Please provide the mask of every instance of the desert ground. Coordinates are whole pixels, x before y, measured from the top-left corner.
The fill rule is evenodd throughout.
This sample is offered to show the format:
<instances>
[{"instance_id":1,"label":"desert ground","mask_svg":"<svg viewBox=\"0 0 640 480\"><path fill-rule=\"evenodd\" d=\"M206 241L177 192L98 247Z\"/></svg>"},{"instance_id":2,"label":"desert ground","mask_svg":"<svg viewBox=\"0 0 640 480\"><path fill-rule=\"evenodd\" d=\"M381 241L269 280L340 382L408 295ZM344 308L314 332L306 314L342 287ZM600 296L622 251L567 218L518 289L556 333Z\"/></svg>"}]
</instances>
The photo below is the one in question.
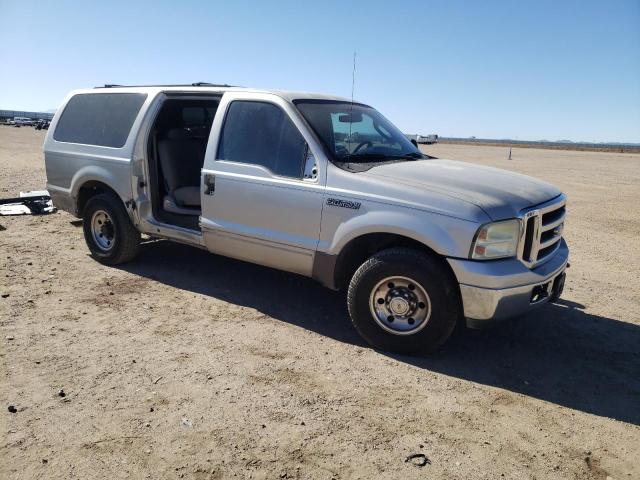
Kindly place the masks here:
<instances>
[{"instance_id":1,"label":"desert ground","mask_svg":"<svg viewBox=\"0 0 640 480\"><path fill-rule=\"evenodd\" d=\"M396 356L373 350L363 343L349 322L343 295L325 289L305 278L216 256L200 250L162 241L147 243L137 261L117 267L101 266L89 256L80 227L64 212L43 216L0 217L0 329L0 479L168 478L433 479L639 479L640 471L640 155L513 148L513 161L504 147L437 145L423 148L432 155L499 167L532 175L560 186L569 197L565 235L571 249L571 265L562 302L487 331L461 331L439 352L430 356ZM45 133L28 128L0 127L0 197L45 187L45 171L41 147ZM426 462L407 457L424 453Z\"/></svg>"}]
</instances>

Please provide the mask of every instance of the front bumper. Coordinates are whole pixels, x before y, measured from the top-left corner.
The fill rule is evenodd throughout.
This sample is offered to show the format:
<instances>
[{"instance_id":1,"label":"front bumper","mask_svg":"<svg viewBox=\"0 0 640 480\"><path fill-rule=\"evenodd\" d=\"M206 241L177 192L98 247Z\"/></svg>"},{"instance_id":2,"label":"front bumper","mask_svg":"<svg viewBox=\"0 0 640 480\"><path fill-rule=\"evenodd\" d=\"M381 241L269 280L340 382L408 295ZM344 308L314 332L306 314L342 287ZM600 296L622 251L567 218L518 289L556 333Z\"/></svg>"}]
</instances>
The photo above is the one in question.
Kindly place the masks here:
<instances>
[{"instance_id":1,"label":"front bumper","mask_svg":"<svg viewBox=\"0 0 640 480\"><path fill-rule=\"evenodd\" d=\"M561 240L561 246L551 260L534 269L529 269L516 259L511 259L492 262L483 262L449 259L450 264L459 281L465 317L469 326L478 327L492 320L502 320L521 315L540 305L557 298L561 294L564 283L564 273L568 263L569 252L564 240Z\"/></svg>"}]
</instances>

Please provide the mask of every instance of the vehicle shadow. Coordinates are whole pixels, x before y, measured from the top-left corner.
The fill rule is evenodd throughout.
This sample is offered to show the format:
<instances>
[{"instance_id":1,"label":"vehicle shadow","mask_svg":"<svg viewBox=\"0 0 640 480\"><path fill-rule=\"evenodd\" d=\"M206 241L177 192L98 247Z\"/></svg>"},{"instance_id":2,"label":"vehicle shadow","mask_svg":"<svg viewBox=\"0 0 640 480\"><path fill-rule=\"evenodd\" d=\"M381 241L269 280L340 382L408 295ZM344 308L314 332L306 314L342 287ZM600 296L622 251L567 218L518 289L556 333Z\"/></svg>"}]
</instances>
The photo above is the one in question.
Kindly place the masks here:
<instances>
[{"instance_id":1,"label":"vehicle shadow","mask_svg":"<svg viewBox=\"0 0 640 480\"><path fill-rule=\"evenodd\" d=\"M462 379L508 390L581 411L630 423L640 426L640 326L584 312L584 306L562 300L558 305L548 305L521 319L503 323L489 330L476 331L464 329L455 335L440 352L430 356L388 356L417 367ZM275 319L290 323L340 341L360 346L367 346L349 322L343 294L326 289L307 278L210 254L204 251L170 242L159 241L147 244L138 260L118 267L130 272L181 289L255 309Z\"/></svg>"}]
</instances>

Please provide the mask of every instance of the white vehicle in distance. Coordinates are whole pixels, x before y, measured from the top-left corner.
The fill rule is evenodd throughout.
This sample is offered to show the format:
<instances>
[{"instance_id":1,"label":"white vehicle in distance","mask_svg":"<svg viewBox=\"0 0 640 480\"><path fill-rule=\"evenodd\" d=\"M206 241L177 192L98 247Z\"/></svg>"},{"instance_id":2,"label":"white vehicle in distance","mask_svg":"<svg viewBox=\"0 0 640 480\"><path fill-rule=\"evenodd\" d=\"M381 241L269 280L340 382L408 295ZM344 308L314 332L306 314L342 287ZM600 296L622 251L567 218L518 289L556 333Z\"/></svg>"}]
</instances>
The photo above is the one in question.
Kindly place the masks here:
<instances>
[{"instance_id":1,"label":"white vehicle in distance","mask_svg":"<svg viewBox=\"0 0 640 480\"><path fill-rule=\"evenodd\" d=\"M24 117L19 117L17 116L13 118L11 122L14 125L18 125L22 126L25 122L29 120L28 118Z\"/></svg>"},{"instance_id":2,"label":"white vehicle in distance","mask_svg":"<svg viewBox=\"0 0 640 480\"><path fill-rule=\"evenodd\" d=\"M417 134L410 134L405 136L414 144L433 144L437 143L438 139L438 134L432 134L424 136Z\"/></svg>"},{"instance_id":3,"label":"white vehicle in distance","mask_svg":"<svg viewBox=\"0 0 640 480\"><path fill-rule=\"evenodd\" d=\"M345 291L350 316L357 331L375 348L404 353L433 351L446 341L459 321L477 327L527 312L561 296L569 252L562 235L566 198L557 188L539 180L506 171L426 156L388 120L368 105L329 95L230 87L226 85L195 84L178 86L105 87L71 92L55 115L44 144L47 187L56 206L82 218L87 246L95 259L109 265L133 260L140 249L140 233L201 247L215 253L311 277L329 288Z\"/></svg>"},{"instance_id":4,"label":"white vehicle in distance","mask_svg":"<svg viewBox=\"0 0 640 480\"><path fill-rule=\"evenodd\" d=\"M23 117L15 116L13 120L13 125L18 126L30 126L34 125L35 122L31 119L27 117Z\"/></svg>"},{"instance_id":5,"label":"white vehicle in distance","mask_svg":"<svg viewBox=\"0 0 640 480\"><path fill-rule=\"evenodd\" d=\"M434 144L438 142L438 135L436 134L430 134L425 136L419 135L417 141L420 144Z\"/></svg>"}]
</instances>

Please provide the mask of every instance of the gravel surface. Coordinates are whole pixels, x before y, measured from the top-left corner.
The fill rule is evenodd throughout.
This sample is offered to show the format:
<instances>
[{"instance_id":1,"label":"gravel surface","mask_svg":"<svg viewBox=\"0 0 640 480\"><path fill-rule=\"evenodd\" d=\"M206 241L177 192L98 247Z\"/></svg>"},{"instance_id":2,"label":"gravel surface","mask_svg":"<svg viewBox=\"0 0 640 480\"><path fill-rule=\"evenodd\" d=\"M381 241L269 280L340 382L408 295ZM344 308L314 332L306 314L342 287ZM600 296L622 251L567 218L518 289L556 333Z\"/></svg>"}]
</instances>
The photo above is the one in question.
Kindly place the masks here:
<instances>
[{"instance_id":1,"label":"gravel surface","mask_svg":"<svg viewBox=\"0 0 640 480\"><path fill-rule=\"evenodd\" d=\"M146 244L138 260L119 267L104 267L90 258L79 226L64 211L48 216L0 217L0 318L0 433L0 478L140 478L479 479L640 479L640 155L516 149L510 162L505 147L438 145L423 148L431 154L515 170L553 182L569 195L566 237L573 252L563 302L489 331L462 331L441 351L429 357L390 356L366 347L349 323L343 297L301 277L212 255L197 249L161 241ZM28 128L0 127L0 197L16 196L20 190L45 188L45 174L41 149L44 133Z\"/></svg>"}]
</instances>

